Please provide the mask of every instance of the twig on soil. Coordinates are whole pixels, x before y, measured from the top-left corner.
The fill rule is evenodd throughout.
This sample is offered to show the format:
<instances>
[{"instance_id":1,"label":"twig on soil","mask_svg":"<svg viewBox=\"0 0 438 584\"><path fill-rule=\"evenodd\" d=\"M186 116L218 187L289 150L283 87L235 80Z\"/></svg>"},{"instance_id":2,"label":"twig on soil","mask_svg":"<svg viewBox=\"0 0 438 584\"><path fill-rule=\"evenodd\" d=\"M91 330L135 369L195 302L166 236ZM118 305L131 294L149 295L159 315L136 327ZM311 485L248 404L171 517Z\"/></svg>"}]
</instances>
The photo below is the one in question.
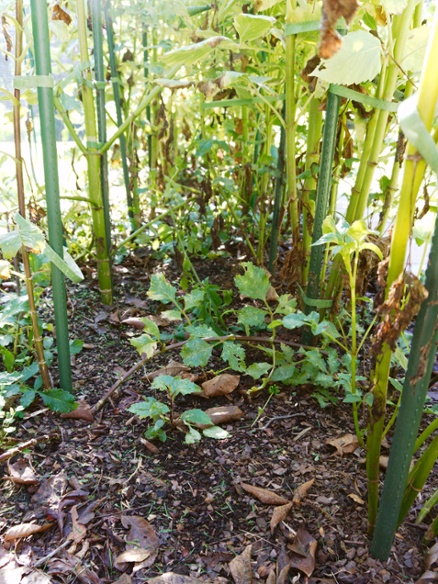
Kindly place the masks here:
<instances>
[{"instance_id":1,"label":"twig on soil","mask_svg":"<svg viewBox=\"0 0 438 584\"><path fill-rule=\"evenodd\" d=\"M107 392L90 410L94 416L105 404L108 400L117 390L122 384L126 381L148 361L159 355L181 347L187 343L189 339L165 346L163 346L159 349L151 356L146 355L122 376L117 382L113 384ZM202 339L207 342L214 342L219 343L227 341L234 341L268 343L282 344L298 348L312 348L298 343L277 339L273 339L266 337L256 336L227 335Z\"/></svg>"},{"instance_id":2,"label":"twig on soil","mask_svg":"<svg viewBox=\"0 0 438 584\"><path fill-rule=\"evenodd\" d=\"M267 423L259 429L262 430L266 430L272 422L276 421L277 420L287 419L297 417L307 416L304 412L300 412L288 415L274 416L273 418L269 419Z\"/></svg>"},{"instance_id":3,"label":"twig on soil","mask_svg":"<svg viewBox=\"0 0 438 584\"><path fill-rule=\"evenodd\" d=\"M37 438L31 439L8 450L0 455L0 462L3 462L22 451L37 444L42 441L47 441L52 439L56 435L52 434L44 435Z\"/></svg>"},{"instance_id":4,"label":"twig on soil","mask_svg":"<svg viewBox=\"0 0 438 584\"><path fill-rule=\"evenodd\" d=\"M40 566L45 564L48 560L55 556L58 552L69 545L73 544L72 540L68 539L59 546L54 550L36 562L32 567L32 568L36 568Z\"/></svg>"}]
</instances>

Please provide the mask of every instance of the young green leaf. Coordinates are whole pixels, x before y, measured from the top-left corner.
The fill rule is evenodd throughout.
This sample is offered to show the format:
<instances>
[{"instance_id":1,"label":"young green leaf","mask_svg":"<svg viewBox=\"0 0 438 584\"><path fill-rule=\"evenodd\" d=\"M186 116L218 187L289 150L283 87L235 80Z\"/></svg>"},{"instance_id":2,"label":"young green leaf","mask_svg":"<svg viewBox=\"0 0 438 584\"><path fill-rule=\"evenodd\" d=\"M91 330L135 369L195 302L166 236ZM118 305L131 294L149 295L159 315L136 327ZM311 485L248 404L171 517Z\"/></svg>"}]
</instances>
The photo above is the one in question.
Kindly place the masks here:
<instances>
[{"instance_id":1,"label":"young green leaf","mask_svg":"<svg viewBox=\"0 0 438 584\"><path fill-rule=\"evenodd\" d=\"M240 345L231 341L227 341L223 343L221 356L222 360L228 363L233 370L237 371L242 372L246 370L245 359L245 353L244 348Z\"/></svg>"},{"instance_id":2,"label":"young green leaf","mask_svg":"<svg viewBox=\"0 0 438 584\"><path fill-rule=\"evenodd\" d=\"M246 306L238 311L238 323L242 324L245 326L260 328L266 328L265 319L267 315L267 311L266 310L251 306Z\"/></svg>"},{"instance_id":3,"label":"young green leaf","mask_svg":"<svg viewBox=\"0 0 438 584\"><path fill-rule=\"evenodd\" d=\"M241 295L248 297L252 299L265 300L270 287L270 283L268 275L265 270L256 266L250 262L246 262L242 264L245 272L243 275L237 275L234 280L237 287Z\"/></svg>"},{"instance_id":4,"label":"young green leaf","mask_svg":"<svg viewBox=\"0 0 438 584\"><path fill-rule=\"evenodd\" d=\"M144 333L138 337L132 338L130 342L137 350L140 355L144 353L149 359L153 356L157 348L157 342L148 334Z\"/></svg>"},{"instance_id":5,"label":"young green leaf","mask_svg":"<svg viewBox=\"0 0 438 584\"><path fill-rule=\"evenodd\" d=\"M209 361L213 348L210 344L203 340L198 338L193 338L188 341L181 350L181 355L186 366L191 367L205 367Z\"/></svg>"},{"instance_id":6,"label":"young green leaf","mask_svg":"<svg viewBox=\"0 0 438 584\"><path fill-rule=\"evenodd\" d=\"M128 411L136 415L141 419L148 418L156 419L166 415L170 411L168 406L152 397L147 397L144 401L133 404L128 408ZM158 426L162 427L163 423Z\"/></svg>"},{"instance_id":7,"label":"young green leaf","mask_svg":"<svg viewBox=\"0 0 438 584\"><path fill-rule=\"evenodd\" d=\"M269 363L263 362L259 363L255 363L251 365L247 368L246 373L255 379L258 379L267 373L272 367Z\"/></svg>"},{"instance_id":8,"label":"young green leaf","mask_svg":"<svg viewBox=\"0 0 438 584\"><path fill-rule=\"evenodd\" d=\"M145 317L140 319L144 324L144 332L154 337L158 340L160 339L160 331L158 327L152 320L147 317Z\"/></svg>"},{"instance_id":9,"label":"young green leaf","mask_svg":"<svg viewBox=\"0 0 438 584\"><path fill-rule=\"evenodd\" d=\"M45 406L46 406L54 412L65 413L71 412L77 408L77 405L74 400L74 396L70 393L61 389L52 389L50 390L38 392Z\"/></svg>"},{"instance_id":10,"label":"young green leaf","mask_svg":"<svg viewBox=\"0 0 438 584\"><path fill-rule=\"evenodd\" d=\"M239 39L242 44L249 43L253 41L258 41L267 34L275 23L275 19L267 16L247 14L240 14L234 17L234 25L239 35Z\"/></svg>"},{"instance_id":11,"label":"young green leaf","mask_svg":"<svg viewBox=\"0 0 438 584\"><path fill-rule=\"evenodd\" d=\"M212 425L211 417L202 410L198 409L192 409L184 412L180 416L182 421L188 424L192 424L201 426L206 425Z\"/></svg>"},{"instance_id":12,"label":"young green leaf","mask_svg":"<svg viewBox=\"0 0 438 584\"><path fill-rule=\"evenodd\" d=\"M203 435L210 438L218 439L222 440L230 437L230 433L223 429L217 426L212 426L208 428L207 428L202 431Z\"/></svg>"},{"instance_id":13,"label":"young green leaf","mask_svg":"<svg viewBox=\"0 0 438 584\"><path fill-rule=\"evenodd\" d=\"M166 303L176 303L176 288L171 285L162 273L152 274L151 281L149 290L146 295L153 300L160 301Z\"/></svg>"}]
</instances>

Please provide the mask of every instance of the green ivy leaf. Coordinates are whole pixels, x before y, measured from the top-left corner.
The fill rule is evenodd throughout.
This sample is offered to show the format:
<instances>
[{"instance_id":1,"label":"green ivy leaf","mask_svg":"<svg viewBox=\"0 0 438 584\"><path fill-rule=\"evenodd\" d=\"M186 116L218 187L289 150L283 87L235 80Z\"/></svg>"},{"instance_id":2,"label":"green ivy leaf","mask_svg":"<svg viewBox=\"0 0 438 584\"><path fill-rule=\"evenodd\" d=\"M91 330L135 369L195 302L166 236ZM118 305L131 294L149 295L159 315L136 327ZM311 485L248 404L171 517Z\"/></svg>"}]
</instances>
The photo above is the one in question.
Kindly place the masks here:
<instances>
[{"instance_id":1,"label":"green ivy leaf","mask_svg":"<svg viewBox=\"0 0 438 584\"><path fill-rule=\"evenodd\" d=\"M238 323L242 324L245 326L260 328L266 328L265 319L268 311L255 307L251 306L246 306L238 311Z\"/></svg>"},{"instance_id":2,"label":"green ivy leaf","mask_svg":"<svg viewBox=\"0 0 438 584\"><path fill-rule=\"evenodd\" d=\"M165 318L170 321L178 321L182 320L182 314L179 310L175 309L170 309L172 310L167 310L162 312L161 314L163 318Z\"/></svg>"},{"instance_id":3,"label":"green ivy leaf","mask_svg":"<svg viewBox=\"0 0 438 584\"><path fill-rule=\"evenodd\" d=\"M256 266L250 262L246 262L242 264L245 272L244 275L239 275L234 278L237 287L241 295L254 299L265 300L267 293L270 287L270 283L268 275L265 270Z\"/></svg>"},{"instance_id":4,"label":"green ivy leaf","mask_svg":"<svg viewBox=\"0 0 438 584\"><path fill-rule=\"evenodd\" d=\"M77 405L74 400L74 396L70 393L61 389L52 389L50 390L38 392L45 406L46 406L51 410L55 412L63 413L67 413L72 411L76 409Z\"/></svg>"},{"instance_id":5,"label":"green ivy leaf","mask_svg":"<svg viewBox=\"0 0 438 584\"><path fill-rule=\"evenodd\" d=\"M146 295L153 300L160 301L166 303L176 303L176 293L177 291L175 287L171 285L162 273L152 274L151 281L149 290Z\"/></svg>"},{"instance_id":6,"label":"green ivy leaf","mask_svg":"<svg viewBox=\"0 0 438 584\"><path fill-rule=\"evenodd\" d=\"M138 337L132 338L130 342L137 350L140 355L144 353L149 359L153 356L157 348L157 342L148 334L144 333Z\"/></svg>"},{"instance_id":7,"label":"green ivy leaf","mask_svg":"<svg viewBox=\"0 0 438 584\"><path fill-rule=\"evenodd\" d=\"M204 340L197 338L189 340L184 346L181 351L181 355L186 366L191 367L205 367L209 361L212 351L212 346Z\"/></svg>"},{"instance_id":8,"label":"green ivy leaf","mask_svg":"<svg viewBox=\"0 0 438 584\"><path fill-rule=\"evenodd\" d=\"M20 405L25 409L29 407L33 402L36 396L36 391L30 388L26 388L23 392L23 393L20 399Z\"/></svg>"},{"instance_id":9,"label":"green ivy leaf","mask_svg":"<svg viewBox=\"0 0 438 584\"><path fill-rule=\"evenodd\" d=\"M307 315L301 312L294 313L287 315L283 319L283 326L288 329L292 330L306 325L311 326L319 323L319 314L315 311L313 311Z\"/></svg>"},{"instance_id":10,"label":"green ivy leaf","mask_svg":"<svg viewBox=\"0 0 438 584\"><path fill-rule=\"evenodd\" d=\"M244 348L240 345L231 341L227 341L223 343L221 356L222 360L228 363L233 370L241 372L245 371L246 367L245 362L245 353Z\"/></svg>"},{"instance_id":11,"label":"green ivy leaf","mask_svg":"<svg viewBox=\"0 0 438 584\"><path fill-rule=\"evenodd\" d=\"M255 379L258 379L267 373L272 367L273 366L266 362L262 362L260 363L255 363L251 365L246 369L246 373Z\"/></svg>"},{"instance_id":12,"label":"green ivy leaf","mask_svg":"<svg viewBox=\"0 0 438 584\"><path fill-rule=\"evenodd\" d=\"M278 301L278 305L275 311L276 314L288 315L296 311L297 302L296 298L292 298L289 294L284 294L279 297Z\"/></svg>"}]
</instances>

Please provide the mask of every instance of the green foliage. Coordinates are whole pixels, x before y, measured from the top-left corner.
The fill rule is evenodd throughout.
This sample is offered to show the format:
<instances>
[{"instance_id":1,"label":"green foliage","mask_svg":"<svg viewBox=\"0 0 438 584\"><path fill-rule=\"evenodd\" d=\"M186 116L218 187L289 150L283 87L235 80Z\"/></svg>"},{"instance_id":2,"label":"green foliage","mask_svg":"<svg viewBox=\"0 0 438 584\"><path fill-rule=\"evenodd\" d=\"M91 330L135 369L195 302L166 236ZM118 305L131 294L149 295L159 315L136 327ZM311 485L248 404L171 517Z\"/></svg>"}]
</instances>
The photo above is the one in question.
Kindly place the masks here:
<instances>
[{"instance_id":1,"label":"green foliage","mask_svg":"<svg viewBox=\"0 0 438 584\"><path fill-rule=\"evenodd\" d=\"M213 425L210 417L204 411L195 408L184 411L178 418L175 416L174 403L177 397L200 393L201 389L190 380L168 375L160 375L152 381L151 388L166 393L169 405L162 402L153 397L146 397L144 401L133 404L129 407L129 411L142 419L149 419L153 422L144 435L149 439L157 438L163 442L167 439L166 425L179 427L182 423L186 430L185 443L192 444L199 441L203 436L219 439L227 438L229 434L220 428ZM202 434L198 429L204 426L209 426L202 429Z\"/></svg>"},{"instance_id":2,"label":"green foliage","mask_svg":"<svg viewBox=\"0 0 438 584\"><path fill-rule=\"evenodd\" d=\"M244 274L235 277L235 282L240 294L252 299L266 301L266 298L270 285L269 277L266 271L249 262L246 262L241 265L244 269Z\"/></svg>"}]
</instances>

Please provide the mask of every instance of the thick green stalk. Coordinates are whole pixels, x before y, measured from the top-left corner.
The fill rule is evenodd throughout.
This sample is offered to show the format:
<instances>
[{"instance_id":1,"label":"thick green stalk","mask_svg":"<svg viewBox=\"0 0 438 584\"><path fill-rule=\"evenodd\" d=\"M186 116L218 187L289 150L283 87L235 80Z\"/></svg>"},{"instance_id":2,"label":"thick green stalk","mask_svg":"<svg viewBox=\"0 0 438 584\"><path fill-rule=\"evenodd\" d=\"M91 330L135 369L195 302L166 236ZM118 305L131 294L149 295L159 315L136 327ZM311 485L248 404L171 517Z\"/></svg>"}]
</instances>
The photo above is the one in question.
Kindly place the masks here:
<instances>
[{"instance_id":1,"label":"thick green stalk","mask_svg":"<svg viewBox=\"0 0 438 584\"><path fill-rule=\"evenodd\" d=\"M87 20L84 0L76 0L80 59L83 67L82 74L82 99L84 110L87 151L88 187L89 197L92 204L91 209L93 230L97 263L97 269L99 285L102 301L108 305L112 305L112 287L110 257L108 253L107 231L105 218L101 184L101 156L96 129L96 119L94 99L91 87L91 71L87 66L88 60L87 33Z\"/></svg>"},{"instance_id":2,"label":"thick green stalk","mask_svg":"<svg viewBox=\"0 0 438 584\"><path fill-rule=\"evenodd\" d=\"M285 112L286 134L285 142L286 160L286 193L290 211L290 216L292 232L292 245L296 254L294 257L299 258L302 245L300 233L300 223L298 197L296 178L296 150L295 145L296 141L295 130L295 113L296 109L295 90L295 35L286 35L285 76L286 83L285 104ZM297 281L301 283L301 273L300 266L297 266Z\"/></svg>"},{"instance_id":3,"label":"thick green stalk","mask_svg":"<svg viewBox=\"0 0 438 584\"><path fill-rule=\"evenodd\" d=\"M305 169L310 175L305 179L302 197L303 219L303 248L304 264L302 281L303 285L307 285L309 269L310 251L310 246L312 241L313 221L315 206L315 201L311 199L310 194L316 192L316 178L313 173L313 169L314 165L319 165L320 159L320 147L322 132L322 113L320 109L320 100L313 97L310 102L309 109Z\"/></svg>"},{"instance_id":4,"label":"thick green stalk","mask_svg":"<svg viewBox=\"0 0 438 584\"><path fill-rule=\"evenodd\" d=\"M109 8L110 0L107 0L104 6L104 13L108 47L109 60L114 99L116 111L117 124L119 128L123 122L120 91L120 80L117 69L114 41L113 23L109 13ZM133 231L138 228L134 220L132 197L130 190L129 168L128 167L126 141L125 135L122 133L119 140L124 182L125 186L128 211L128 215L131 225Z\"/></svg>"},{"instance_id":5,"label":"thick green stalk","mask_svg":"<svg viewBox=\"0 0 438 584\"><path fill-rule=\"evenodd\" d=\"M380 559L386 560L389 554L396 527L403 519L424 483L438 455L438 446L437 437L421 456L408 478L410 463L417 443L416 439L423 412L423 408L436 355L438 335L438 218L436 218L435 231L426 274L426 288L429 295L422 305L416 321L406 376L384 485L371 552ZM427 438L423 433L421 439Z\"/></svg>"},{"instance_id":6,"label":"thick green stalk","mask_svg":"<svg viewBox=\"0 0 438 584\"><path fill-rule=\"evenodd\" d=\"M332 173L339 111L340 97L329 91L327 101L326 113L324 125L320 169L318 181L315 213L312 238L313 243L317 242L322 236L322 225L327 213L329 199L332 183ZM310 265L306 294L308 298L318 299L320 286L322 258L323 254L323 245L311 246ZM309 329L303 333L303 342L310 344L312 337ZM313 308L310 306L306 305L306 313L310 312Z\"/></svg>"},{"instance_id":7,"label":"thick green stalk","mask_svg":"<svg viewBox=\"0 0 438 584\"><path fill-rule=\"evenodd\" d=\"M417 461L409 475L408 484L403 499L398 520L398 525L400 525L407 514L413 503L423 488L425 483L431 472L438 458L438 433L434 439L424 452L419 460Z\"/></svg>"},{"instance_id":8,"label":"thick green stalk","mask_svg":"<svg viewBox=\"0 0 438 584\"><path fill-rule=\"evenodd\" d=\"M392 240L386 290L387 298L392 285L403 271L406 252L410 234L417 195L422 181L425 169L425 163L418 153L413 145L409 143L407 149L399 205ZM378 501L379 460L382 435L386 408L386 400L391 356L392 352L389 346L384 342L382 350L376 361L376 365L373 374L373 392L374 400L370 415L367 444L368 448L367 457L369 530L373 531L377 515ZM436 64L438 60L438 15L436 14L423 69L418 92L418 110L425 127L430 131L432 126L435 108L438 98L438 80L436 76Z\"/></svg>"},{"instance_id":9,"label":"thick green stalk","mask_svg":"<svg viewBox=\"0 0 438 584\"><path fill-rule=\"evenodd\" d=\"M106 133L105 87L105 73L103 55L102 14L102 7L101 0L91 0L90 4L91 10L93 36L94 70L96 85L97 119L99 143L104 144L107 138ZM111 244L111 226L109 198L108 163L107 155L106 153L101 156L101 179L102 195L104 211L106 235L107 253L110 254Z\"/></svg>"},{"instance_id":10,"label":"thick green stalk","mask_svg":"<svg viewBox=\"0 0 438 584\"><path fill-rule=\"evenodd\" d=\"M33 332L33 340L39 368L43 384L44 389L48 390L52 388L48 367L45 359L43 341L40 330L36 308L33 282L28 253L26 247L22 246L21 253L29 306L29 313L31 320ZM23 172L23 162L21 152L21 118L20 89L14 88L14 96L16 101L13 105L14 136L16 175L18 206L20 214L24 217L26 216L26 211ZM23 42L23 5L22 0L16 0L15 68L15 76L19 77L21 73Z\"/></svg>"},{"instance_id":11,"label":"thick green stalk","mask_svg":"<svg viewBox=\"0 0 438 584\"><path fill-rule=\"evenodd\" d=\"M285 130L283 126L281 126L280 133L280 142L278 151L277 174L275 184L275 189L273 213L272 222L270 244L268 269L272 275L274 274L275 262L278 250L278 238L280 227L280 212L283 195L283 177L285 161Z\"/></svg>"},{"instance_id":12,"label":"thick green stalk","mask_svg":"<svg viewBox=\"0 0 438 584\"><path fill-rule=\"evenodd\" d=\"M384 139L387 133L387 127L389 111L377 109L374 113L368 125L367 135L356 182L352 192L350 203L346 215L346 220L350 223L363 217L366 207L369 193L374 174L382 148ZM384 77L385 81L382 93L379 97L384 100L391 101L395 91L398 77L400 73L399 65L401 61L410 29L415 8L416 0L409 0L408 5L401 15L393 16L392 35L395 44L392 58L388 63Z\"/></svg>"},{"instance_id":13,"label":"thick green stalk","mask_svg":"<svg viewBox=\"0 0 438 584\"><path fill-rule=\"evenodd\" d=\"M38 101L41 125L41 130L47 211L49 244L59 256L63 258L63 237L59 193L58 158L56 143L53 87L38 87ZM60 270L52 264L52 282L57 345L60 382L62 389L70 392L72 388L66 293L64 276ZM31 15L34 46L36 75L52 76L51 66L47 8L45 0L31 0Z\"/></svg>"}]
</instances>

